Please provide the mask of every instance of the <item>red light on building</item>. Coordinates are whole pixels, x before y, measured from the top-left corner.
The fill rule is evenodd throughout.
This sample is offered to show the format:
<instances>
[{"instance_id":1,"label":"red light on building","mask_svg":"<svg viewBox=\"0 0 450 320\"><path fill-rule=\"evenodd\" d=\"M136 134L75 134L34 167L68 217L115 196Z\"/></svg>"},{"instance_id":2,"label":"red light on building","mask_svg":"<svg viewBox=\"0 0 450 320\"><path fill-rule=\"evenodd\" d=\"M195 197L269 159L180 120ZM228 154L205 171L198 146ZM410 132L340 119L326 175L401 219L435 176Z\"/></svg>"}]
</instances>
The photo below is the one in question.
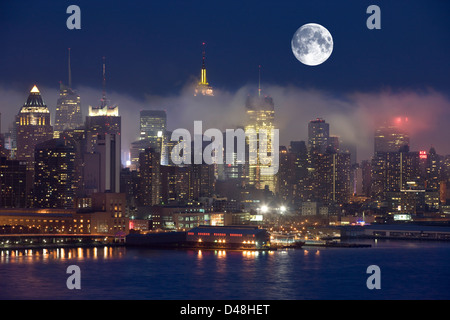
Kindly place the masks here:
<instances>
[{"instance_id":1,"label":"red light on building","mask_svg":"<svg viewBox=\"0 0 450 320\"><path fill-rule=\"evenodd\" d=\"M425 151L419 151L419 158L422 159L427 159L427 152Z\"/></svg>"}]
</instances>

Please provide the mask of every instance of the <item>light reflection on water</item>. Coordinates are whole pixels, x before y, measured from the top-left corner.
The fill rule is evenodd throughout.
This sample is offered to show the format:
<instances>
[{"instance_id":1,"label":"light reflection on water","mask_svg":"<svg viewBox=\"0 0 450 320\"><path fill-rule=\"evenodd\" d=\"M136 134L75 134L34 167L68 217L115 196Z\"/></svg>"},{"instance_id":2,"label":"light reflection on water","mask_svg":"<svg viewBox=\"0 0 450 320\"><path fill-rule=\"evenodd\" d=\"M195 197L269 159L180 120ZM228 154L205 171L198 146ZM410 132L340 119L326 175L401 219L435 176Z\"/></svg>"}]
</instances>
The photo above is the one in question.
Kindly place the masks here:
<instances>
[{"instance_id":1,"label":"light reflection on water","mask_svg":"<svg viewBox=\"0 0 450 320\"><path fill-rule=\"evenodd\" d=\"M125 247L119 247L116 248L108 246L102 247L90 247L82 248L84 247L72 248L53 248L49 249L45 248L29 249L0 249L0 263L20 263L37 261L56 260L75 260L80 261L85 259L96 260L100 258L102 259L119 258L124 256L125 252Z\"/></svg>"},{"instance_id":2,"label":"light reflection on water","mask_svg":"<svg viewBox=\"0 0 450 320\"><path fill-rule=\"evenodd\" d=\"M370 248L324 248L310 247L273 251L180 250L159 250L119 247L69 248L12 250L0 249L0 299L234 299L271 299L275 300L306 299L450 299L450 243L389 242L379 241ZM371 264L379 265L382 271L382 290L372 291L366 288L367 268ZM66 270L69 265L79 265L82 275L82 289L77 291L66 289Z\"/></svg>"}]
</instances>

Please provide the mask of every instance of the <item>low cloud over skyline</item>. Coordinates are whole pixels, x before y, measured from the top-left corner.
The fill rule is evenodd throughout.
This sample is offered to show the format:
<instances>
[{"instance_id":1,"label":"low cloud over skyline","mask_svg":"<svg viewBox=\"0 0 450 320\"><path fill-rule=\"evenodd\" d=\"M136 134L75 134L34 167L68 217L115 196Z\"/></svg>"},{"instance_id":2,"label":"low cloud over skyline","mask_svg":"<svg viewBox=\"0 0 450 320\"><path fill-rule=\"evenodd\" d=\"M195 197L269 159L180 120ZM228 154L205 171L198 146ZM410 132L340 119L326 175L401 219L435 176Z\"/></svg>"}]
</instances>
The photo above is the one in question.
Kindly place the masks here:
<instances>
[{"instance_id":1,"label":"low cloud over skyline","mask_svg":"<svg viewBox=\"0 0 450 320\"><path fill-rule=\"evenodd\" d=\"M275 120L276 128L280 129L280 145L288 146L290 141L299 140L307 140L307 132L308 122L316 118L322 118L330 124L330 134L339 136L343 143L356 145L358 161L369 159L373 153L373 135L376 124L382 121L394 119L398 117L408 118L407 130L411 138L411 151L428 150L433 145L441 155L450 154L450 144L446 141L450 133L450 127L446 124L450 119L450 100L448 96L431 88L420 91L387 89L376 92L366 92L356 91L338 95L317 89L306 89L293 86L281 86L266 84L263 88L263 94L273 98L275 106ZM248 95L257 95L256 85L246 85L234 92L215 89L215 97L193 97L193 85L187 84L178 95L165 96L147 95L141 100L129 95L114 91L106 92L111 104L119 106L119 113L122 118L122 152L128 152L130 143L138 139L139 133L139 112L144 109L167 110L167 125L169 132L178 128L185 128L192 131L194 121L199 120L203 121L203 130L210 128L217 128L221 130L230 129L246 125L245 102ZM0 111L2 115L1 132L7 131L28 95L27 89L21 91L3 86L0 90ZM87 116L89 105L95 106L100 103L101 91L97 88L80 86L75 88L81 97L83 116ZM55 108L59 93L58 88L41 87L37 84L52 115L52 123L54 123Z\"/></svg>"}]
</instances>

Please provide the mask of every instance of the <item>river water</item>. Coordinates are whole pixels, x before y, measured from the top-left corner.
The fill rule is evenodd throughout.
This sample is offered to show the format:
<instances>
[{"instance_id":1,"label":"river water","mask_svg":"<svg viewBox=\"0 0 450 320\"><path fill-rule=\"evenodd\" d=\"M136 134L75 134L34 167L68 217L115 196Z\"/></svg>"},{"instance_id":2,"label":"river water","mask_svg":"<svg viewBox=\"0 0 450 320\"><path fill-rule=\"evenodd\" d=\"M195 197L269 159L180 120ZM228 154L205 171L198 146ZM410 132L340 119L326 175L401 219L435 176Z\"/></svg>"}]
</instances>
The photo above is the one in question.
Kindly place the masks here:
<instances>
[{"instance_id":1,"label":"river water","mask_svg":"<svg viewBox=\"0 0 450 320\"><path fill-rule=\"evenodd\" d=\"M0 299L48 299L183 300L298 300L399 299L403 300L450 299L450 242L388 241L369 241L373 246L369 248L329 248L307 247L269 252L174 250L164 250L118 247L17 250L0 250ZM66 281L72 275L66 271L71 264L79 267L81 289L68 289ZM370 265L378 265L380 289L368 289L367 279L372 275L366 272Z\"/></svg>"}]
</instances>

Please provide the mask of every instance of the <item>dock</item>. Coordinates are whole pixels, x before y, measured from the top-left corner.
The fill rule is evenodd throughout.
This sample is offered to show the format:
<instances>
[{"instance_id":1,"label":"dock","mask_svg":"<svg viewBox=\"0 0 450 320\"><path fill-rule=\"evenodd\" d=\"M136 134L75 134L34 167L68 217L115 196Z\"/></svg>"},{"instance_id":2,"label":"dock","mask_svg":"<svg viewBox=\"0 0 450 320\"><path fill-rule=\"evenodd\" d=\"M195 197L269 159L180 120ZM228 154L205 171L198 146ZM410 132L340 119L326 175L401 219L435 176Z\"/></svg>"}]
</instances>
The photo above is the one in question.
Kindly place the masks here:
<instances>
[{"instance_id":1,"label":"dock","mask_svg":"<svg viewBox=\"0 0 450 320\"><path fill-rule=\"evenodd\" d=\"M304 246L324 247L343 248L365 248L373 246L370 244L352 243L333 241L305 241Z\"/></svg>"}]
</instances>

